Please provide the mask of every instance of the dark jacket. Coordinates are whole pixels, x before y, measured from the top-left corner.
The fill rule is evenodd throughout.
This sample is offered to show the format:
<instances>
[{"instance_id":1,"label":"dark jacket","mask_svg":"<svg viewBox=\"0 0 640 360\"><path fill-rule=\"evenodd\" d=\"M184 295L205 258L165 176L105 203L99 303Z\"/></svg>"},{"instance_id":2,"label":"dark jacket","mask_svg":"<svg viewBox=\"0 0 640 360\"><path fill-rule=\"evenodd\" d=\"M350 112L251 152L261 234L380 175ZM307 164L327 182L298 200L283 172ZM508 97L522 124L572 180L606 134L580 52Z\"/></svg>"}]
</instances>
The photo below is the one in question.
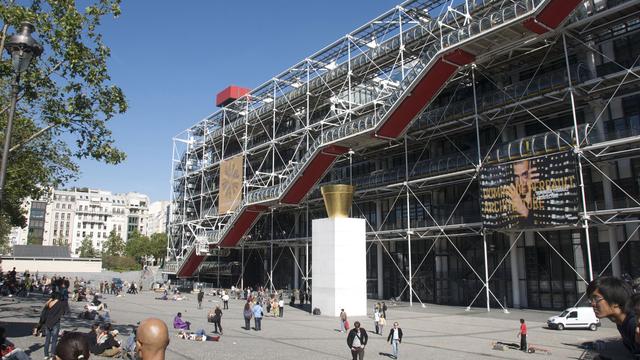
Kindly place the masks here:
<instances>
[{"instance_id":1,"label":"dark jacket","mask_svg":"<svg viewBox=\"0 0 640 360\"><path fill-rule=\"evenodd\" d=\"M90 352L94 354L98 354L97 345L97 336L96 331L92 330L85 334L89 347Z\"/></svg>"},{"instance_id":2,"label":"dark jacket","mask_svg":"<svg viewBox=\"0 0 640 360\"><path fill-rule=\"evenodd\" d=\"M366 330L362 329L364 328L360 328L358 329L355 328L351 330L350 331L347 338L347 343L349 348L351 348L353 344L354 339L356 336L357 331L359 330L359 333L360 341L363 346L367 344L368 340L368 336Z\"/></svg>"},{"instance_id":3,"label":"dark jacket","mask_svg":"<svg viewBox=\"0 0 640 360\"><path fill-rule=\"evenodd\" d=\"M100 354L107 350L114 348L120 347L120 345L111 334L109 334L106 340L100 344L97 344L95 354Z\"/></svg>"},{"instance_id":4,"label":"dark jacket","mask_svg":"<svg viewBox=\"0 0 640 360\"><path fill-rule=\"evenodd\" d=\"M200 291L197 296L197 300L198 302L202 302L204 296L204 292L202 291Z\"/></svg>"},{"instance_id":5,"label":"dark jacket","mask_svg":"<svg viewBox=\"0 0 640 360\"><path fill-rule=\"evenodd\" d=\"M60 320L64 313L65 309L61 301L57 301L51 308L47 304L43 310L43 314L40 318L44 317L44 321L43 325L48 329L53 328L56 324L60 322Z\"/></svg>"},{"instance_id":6,"label":"dark jacket","mask_svg":"<svg viewBox=\"0 0 640 360\"><path fill-rule=\"evenodd\" d=\"M402 329L401 328L397 328L398 332L398 337L399 343L401 343L403 335ZM388 342L390 342L393 336L393 332L394 328L392 327L388 336L387 341Z\"/></svg>"}]
</instances>

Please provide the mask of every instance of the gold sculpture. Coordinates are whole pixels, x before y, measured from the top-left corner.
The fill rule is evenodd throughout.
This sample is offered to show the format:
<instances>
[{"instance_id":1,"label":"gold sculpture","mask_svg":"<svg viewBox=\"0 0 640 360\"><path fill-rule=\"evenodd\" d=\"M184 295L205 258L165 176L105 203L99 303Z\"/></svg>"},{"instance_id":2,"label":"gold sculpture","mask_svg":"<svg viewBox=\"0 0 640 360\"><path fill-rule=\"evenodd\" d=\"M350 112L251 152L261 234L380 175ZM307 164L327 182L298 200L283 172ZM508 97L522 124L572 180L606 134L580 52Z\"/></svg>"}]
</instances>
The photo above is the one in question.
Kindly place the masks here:
<instances>
[{"instance_id":1,"label":"gold sculpture","mask_svg":"<svg viewBox=\"0 0 640 360\"><path fill-rule=\"evenodd\" d=\"M351 206L355 187L350 185L338 184L333 185L326 185L321 187L321 192L323 197L326 210L329 218L348 218Z\"/></svg>"}]
</instances>

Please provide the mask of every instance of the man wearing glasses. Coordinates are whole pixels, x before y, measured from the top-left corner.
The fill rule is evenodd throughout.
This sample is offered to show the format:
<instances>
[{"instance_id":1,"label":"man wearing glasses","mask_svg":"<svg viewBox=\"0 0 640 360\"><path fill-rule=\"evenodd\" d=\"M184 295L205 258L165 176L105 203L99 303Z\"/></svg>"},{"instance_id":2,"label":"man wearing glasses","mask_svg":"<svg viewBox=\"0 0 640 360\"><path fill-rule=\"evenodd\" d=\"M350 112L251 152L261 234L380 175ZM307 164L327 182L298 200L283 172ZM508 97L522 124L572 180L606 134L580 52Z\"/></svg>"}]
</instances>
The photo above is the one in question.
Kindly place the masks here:
<instances>
[{"instance_id":1,"label":"man wearing glasses","mask_svg":"<svg viewBox=\"0 0 640 360\"><path fill-rule=\"evenodd\" d=\"M587 288L587 295L590 303L594 310L596 316L600 319L607 318L616 324L617 328L621 335L625 347L633 354L640 354L640 350L635 342L636 315L632 312L629 313L625 312L625 305L630 299L632 294L632 290L630 286L619 278L613 277L601 277L592 281Z\"/></svg>"},{"instance_id":2,"label":"man wearing glasses","mask_svg":"<svg viewBox=\"0 0 640 360\"><path fill-rule=\"evenodd\" d=\"M399 328L398 322L394 322L393 324L393 328L391 329L387 339L387 341L391 343L392 349L392 355L394 359L397 359L398 355L398 347L402 340L403 333L401 328Z\"/></svg>"}]
</instances>

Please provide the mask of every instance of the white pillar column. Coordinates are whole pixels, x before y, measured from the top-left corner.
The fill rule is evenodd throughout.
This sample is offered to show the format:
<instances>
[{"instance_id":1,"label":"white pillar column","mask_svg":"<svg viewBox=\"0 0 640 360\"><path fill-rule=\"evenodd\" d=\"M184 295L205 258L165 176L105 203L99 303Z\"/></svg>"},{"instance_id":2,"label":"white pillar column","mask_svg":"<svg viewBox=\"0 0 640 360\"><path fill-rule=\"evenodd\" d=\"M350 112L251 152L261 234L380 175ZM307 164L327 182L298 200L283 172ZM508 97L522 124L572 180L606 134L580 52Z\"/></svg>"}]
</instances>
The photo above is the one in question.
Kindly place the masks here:
<instances>
[{"instance_id":1,"label":"white pillar column","mask_svg":"<svg viewBox=\"0 0 640 360\"><path fill-rule=\"evenodd\" d=\"M512 290L513 308L521 308L520 299L520 280L518 264L518 247L514 243L518 237L514 234L509 234L509 243L511 248L510 259L511 274Z\"/></svg>"}]
</instances>

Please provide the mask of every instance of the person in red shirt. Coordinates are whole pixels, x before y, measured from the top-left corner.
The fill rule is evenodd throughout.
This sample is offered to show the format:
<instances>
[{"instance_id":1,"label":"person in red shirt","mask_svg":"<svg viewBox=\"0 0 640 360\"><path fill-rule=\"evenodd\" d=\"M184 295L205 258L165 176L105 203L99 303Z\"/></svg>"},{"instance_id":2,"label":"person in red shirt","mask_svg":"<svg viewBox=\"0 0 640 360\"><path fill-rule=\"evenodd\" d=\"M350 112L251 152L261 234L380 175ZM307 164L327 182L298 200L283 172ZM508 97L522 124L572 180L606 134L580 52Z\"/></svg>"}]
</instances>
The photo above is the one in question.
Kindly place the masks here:
<instances>
[{"instance_id":1,"label":"person in red shirt","mask_svg":"<svg viewBox=\"0 0 640 360\"><path fill-rule=\"evenodd\" d=\"M520 330L518 333L518 337L520 337L520 350L526 352L527 350L527 343L526 339L527 333L527 327L524 319L520 319Z\"/></svg>"}]
</instances>

